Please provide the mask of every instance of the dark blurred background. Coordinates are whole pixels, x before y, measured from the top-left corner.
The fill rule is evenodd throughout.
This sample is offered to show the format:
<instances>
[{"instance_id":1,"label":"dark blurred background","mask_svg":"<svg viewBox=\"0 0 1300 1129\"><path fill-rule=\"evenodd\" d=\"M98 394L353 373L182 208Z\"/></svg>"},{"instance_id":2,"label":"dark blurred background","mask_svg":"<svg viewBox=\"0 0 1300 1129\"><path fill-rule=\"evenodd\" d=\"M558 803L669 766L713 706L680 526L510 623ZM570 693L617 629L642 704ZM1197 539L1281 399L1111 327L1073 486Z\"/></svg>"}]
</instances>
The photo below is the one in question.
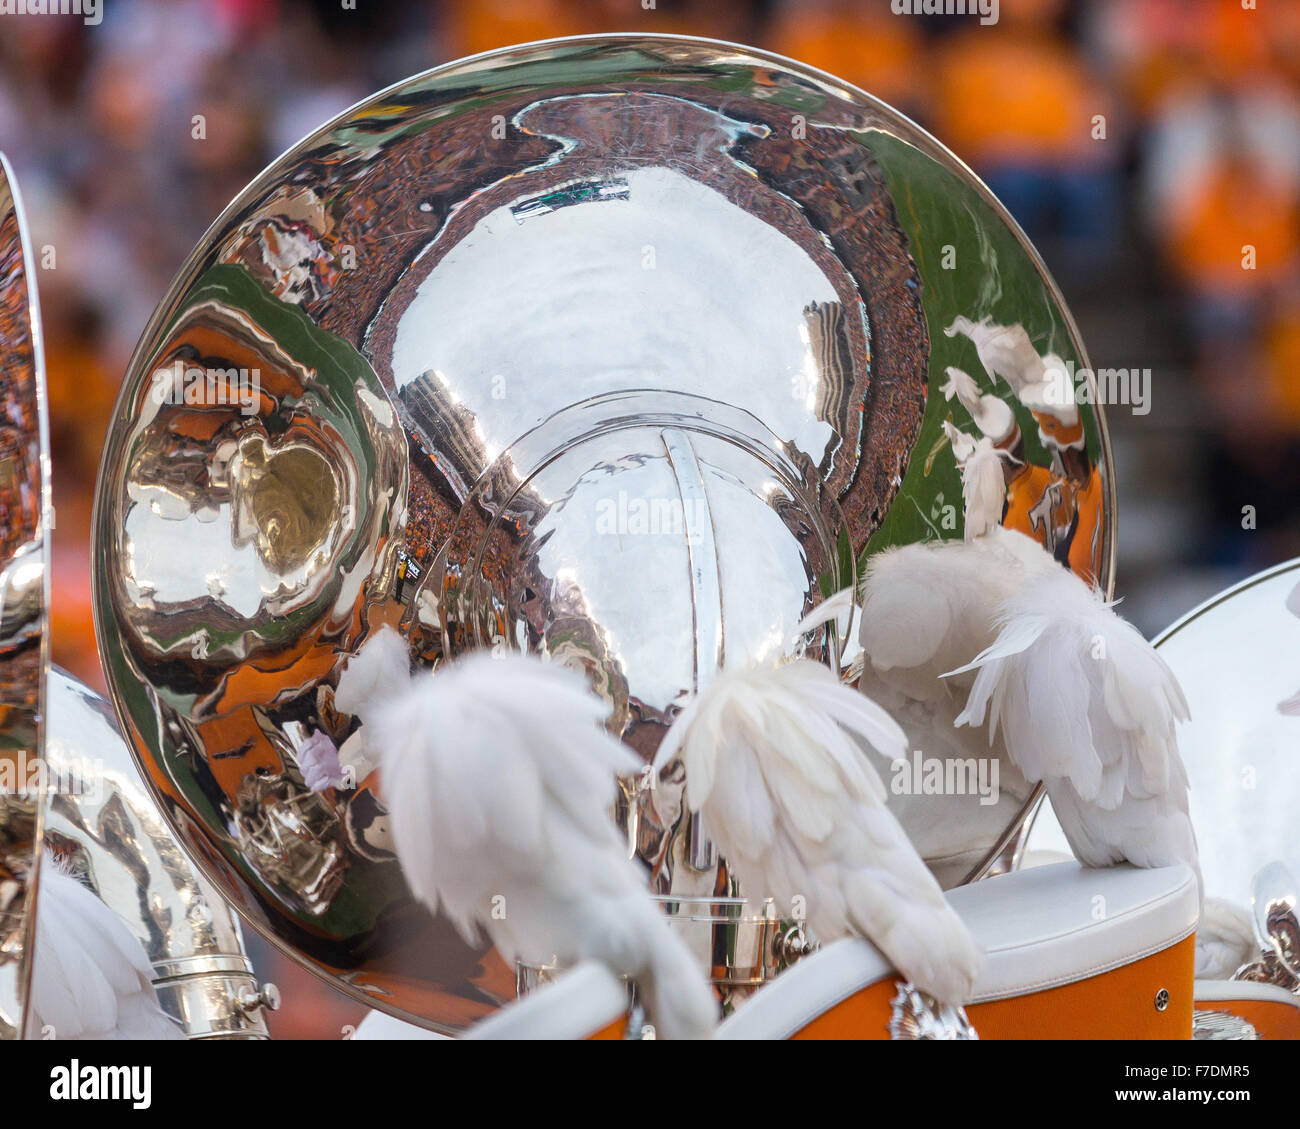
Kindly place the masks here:
<instances>
[{"instance_id":1,"label":"dark blurred background","mask_svg":"<svg viewBox=\"0 0 1300 1129\"><path fill-rule=\"evenodd\" d=\"M89 517L99 452L120 378L148 316L208 224L264 165L328 118L383 86L448 59L532 39L610 31L695 34L755 44L826 69L891 103L919 121L985 178L1041 249L1079 323L1094 366L1151 369L1151 411L1141 416L1120 405L1109 412L1121 500L1118 587L1125 614L1150 635L1211 593L1269 564L1300 555L1300 0L999 0L997 23L982 26L977 15L895 15L903 0L492 0L406 4L334 0L104 0L97 27L74 17L0 16L0 144L15 166L29 210L40 270L52 412L55 499L54 652L56 661L102 690L91 619ZM251 939L260 970L284 989L287 1009L272 1020L276 1035L335 1037L364 1012ZM195 114L206 117L206 140L190 137Z\"/></svg>"}]
</instances>

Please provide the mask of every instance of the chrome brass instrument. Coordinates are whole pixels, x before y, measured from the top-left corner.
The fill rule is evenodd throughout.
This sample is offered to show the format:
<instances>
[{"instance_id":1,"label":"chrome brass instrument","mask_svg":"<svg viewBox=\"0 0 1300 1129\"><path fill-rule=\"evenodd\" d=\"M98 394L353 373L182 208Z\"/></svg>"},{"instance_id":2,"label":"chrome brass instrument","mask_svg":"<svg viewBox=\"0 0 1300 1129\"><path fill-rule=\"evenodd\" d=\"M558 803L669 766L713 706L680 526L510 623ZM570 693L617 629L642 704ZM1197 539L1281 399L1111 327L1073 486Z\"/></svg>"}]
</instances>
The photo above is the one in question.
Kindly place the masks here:
<instances>
[{"instance_id":1,"label":"chrome brass instrument","mask_svg":"<svg viewBox=\"0 0 1300 1129\"><path fill-rule=\"evenodd\" d=\"M32 971L41 956L33 951L42 846L88 886L130 927L152 963L160 1002L190 1038L267 1038L263 1009L276 1003L274 986L258 987L245 952L237 919L221 895L197 871L145 790L107 702L71 677L48 668L48 607L49 449L39 315L21 203L8 164L0 154L0 452L0 1038L42 1037L28 1028L26 1001Z\"/></svg>"},{"instance_id":2,"label":"chrome brass instrument","mask_svg":"<svg viewBox=\"0 0 1300 1129\"><path fill-rule=\"evenodd\" d=\"M360 104L291 149L231 204L192 254L146 329L123 384L103 459L95 510L96 624L112 696L145 778L180 840L222 892L279 947L370 1006L453 1033L514 997L517 972L411 902L392 851L376 766L347 760L351 721L335 712L332 689L343 660L381 624L398 625L423 663L434 666L475 647L517 647L583 669L612 710L612 729L648 761L686 695L705 686L723 661L770 654L821 596L854 583L864 556L895 543L961 535L961 484L952 459L936 459L951 406L939 392L946 365L974 364L970 343L945 332L959 316L1023 323L1035 346L1085 370L1088 363L1071 317L1032 247L984 186L942 146L887 106L827 75L756 50L700 40L632 35L570 39L507 49L420 74ZM795 929L747 902L699 824L683 815L680 778L655 792L629 784L618 806L630 847L725 993L759 984L801 943ZM1069 438L1017 402L1010 524L1109 589L1115 504L1104 418L1089 400ZM1005 778L995 805L970 797L900 796L899 817L946 886L985 870L1013 841L1036 796L1024 781ZM349 782L313 791L298 754L317 729L341 745ZM795 645L834 666L842 643L832 625Z\"/></svg>"},{"instance_id":3,"label":"chrome brass instrument","mask_svg":"<svg viewBox=\"0 0 1300 1129\"><path fill-rule=\"evenodd\" d=\"M43 731L48 610L49 557L46 533L49 512L48 439L40 316L21 200L7 161L0 153L0 1039L19 1038L25 1027L42 833L42 780L40 769Z\"/></svg>"},{"instance_id":4,"label":"chrome brass instrument","mask_svg":"<svg viewBox=\"0 0 1300 1129\"><path fill-rule=\"evenodd\" d=\"M1261 951L1261 959L1238 970L1233 978L1273 984L1300 995L1300 916L1296 913L1300 901L1300 887L1292 871L1283 863L1275 861L1258 870L1252 882L1252 922L1256 939Z\"/></svg>"},{"instance_id":5,"label":"chrome brass instrument","mask_svg":"<svg viewBox=\"0 0 1300 1129\"><path fill-rule=\"evenodd\" d=\"M49 772L44 825L46 851L118 913L142 945L154 969L154 985L164 1011L180 1024L188 1038L268 1038L264 1011L279 1005L274 985L259 986L246 954L237 917L217 890L196 870L144 787L107 701L57 668L48 677L49 718L45 757Z\"/></svg>"}]
</instances>

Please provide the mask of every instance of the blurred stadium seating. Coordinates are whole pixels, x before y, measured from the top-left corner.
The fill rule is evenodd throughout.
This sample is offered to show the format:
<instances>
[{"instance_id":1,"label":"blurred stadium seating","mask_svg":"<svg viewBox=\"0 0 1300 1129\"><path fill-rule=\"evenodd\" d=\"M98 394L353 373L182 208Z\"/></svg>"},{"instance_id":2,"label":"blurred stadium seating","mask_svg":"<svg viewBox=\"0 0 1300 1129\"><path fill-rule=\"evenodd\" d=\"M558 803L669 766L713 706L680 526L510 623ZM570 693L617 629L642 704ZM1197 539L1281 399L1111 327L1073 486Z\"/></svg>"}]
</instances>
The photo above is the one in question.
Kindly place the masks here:
<instances>
[{"instance_id":1,"label":"blurred stadium seating","mask_svg":"<svg viewBox=\"0 0 1300 1129\"><path fill-rule=\"evenodd\" d=\"M1235 579L1300 551L1300 0L1058 0L1001 0L995 25L971 17L895 15L889 0L495 0L358 6L353 12L332 0L105 0L104 22L92 28L75 19L8 16L0 30L0 145L14 162L32 214L35 242L57 256L39 278L47 332L57 510L54 636L55 660L102 689L90 617L90 504L98 456L120 376L150 312L210 220L271 158L311 129L372 90L450 58L530 39L600 31L682 32L752 43L827 69L895 104L927 126L991 184L1041 248L1075 311L1095 365L1152 369L1151 413L1111 412L1121 504L1119 589L1126 614L1149 633ZM261 947L258 957L296 1005L272 1021L281 1036L339 1037L362 1011ZM206 141L190 142L192 115L207 118ZM1255 507L1257 528L1242 528L1245 506ZM319 1007L302 1007L303 994L319 994ZM1254 269L1242 268L1247 246L1254 248Z\"/></svg>"}]
</instances>

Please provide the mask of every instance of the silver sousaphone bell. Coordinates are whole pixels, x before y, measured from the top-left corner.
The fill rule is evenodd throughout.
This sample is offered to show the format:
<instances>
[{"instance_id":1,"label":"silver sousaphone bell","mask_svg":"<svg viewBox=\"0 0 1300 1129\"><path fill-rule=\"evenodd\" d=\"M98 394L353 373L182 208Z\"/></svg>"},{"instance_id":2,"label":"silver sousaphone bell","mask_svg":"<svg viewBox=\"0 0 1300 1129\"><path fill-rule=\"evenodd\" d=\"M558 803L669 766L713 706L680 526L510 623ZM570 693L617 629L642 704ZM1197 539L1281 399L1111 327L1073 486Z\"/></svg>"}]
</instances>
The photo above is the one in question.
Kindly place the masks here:
<instances>
[{"instance_id":1,"label":"silver sousaphone bell","mask_svg":"<svg viewBox=\"0 0 1300 1129\"><path fill-rule=\"evenodd\" d=\"M41 764L44 724L49 558L46 532L49 523L48 442L41 331L22 205L7 162L0 154L0 643L0 1039L20 1038L24 1030L31 972L42 833Z\"/></svg>"},{"instance_id":2,"label":"silver sousaphone bell","mask_svg":"<svg viewBox=\"0 0 1300 1129\"><path fill-rule=\"evenodd\" d=\"M35 942L43 852L91 890L124 922L145 952L162 1009L189 1038L267 1038L263 1008L276 1002L273 986L259 987L244 950L238 922L222 895L197 870L144 787L107 702L73 678L48 666L50 467L39 310L20 199L8 163L0 156L0 538L0 726L4 730L0 754L0 1038L57 1037L59 1032L35 1030L29 1020L30 982L43 957Z\"/></svg>"},{"instance_id":3,"label":"silver sousaphone bell","mask_svg":"<svg viewBox=\"0 0 1300 1129\"><path fill-rule=\"evenodd\" d=\"M749 48L686 38L610 36L537 43L449 64L385 90L325 125L278 160L216 220L159 306L129 366L105 451L95 510L96 623L114 701L159 806L216 886L285 951L369 1005L450 1033L496 1008L544 970L509 968L412 902L393 854L379 773L347 743L353 721L335 711L332 690L345 658L382 624L396 625L431 667L477 647L519 648L583 670L611 708L613 730L649 762L682 702L727 663L772 654L819 599L854 583L866 555L893 544L961 535L962 487L941 426L956 408L942 392L946 366L976 363L958 318L1022 324L1036 348L1087 368L1077 330L1037 255L989 191L947 150L887 106L824 73ZM745 899L701 826L683 814L681 779L654 791L628 784L618 812L651 884L727 996L762 983L805 944L796 925ZM1090 401L1062 420L1012 396L1006 414L1008 524L1109 590L1115 508L1104 419ZM898 817L945 886L1009 865L1037 795L1023 780L1004 779L994 804L975 796L898 795ZM317 785L303 742L320 730L341 747L347 782ZM792 645L837 666L843 641L833 624Z\"/></svg>"}]
</instances>

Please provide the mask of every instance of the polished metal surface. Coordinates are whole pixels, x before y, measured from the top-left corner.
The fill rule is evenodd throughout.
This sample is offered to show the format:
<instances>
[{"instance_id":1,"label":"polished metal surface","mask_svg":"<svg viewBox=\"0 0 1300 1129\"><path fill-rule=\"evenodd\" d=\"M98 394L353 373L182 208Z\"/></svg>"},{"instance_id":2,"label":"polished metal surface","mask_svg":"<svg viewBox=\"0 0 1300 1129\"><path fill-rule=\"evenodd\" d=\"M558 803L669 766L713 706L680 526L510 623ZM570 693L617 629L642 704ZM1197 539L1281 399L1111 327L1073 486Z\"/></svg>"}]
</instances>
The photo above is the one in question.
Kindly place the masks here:
<instances>
[{"instance_id":1,"label":"polished metal surface","mask_svg":"<svg viewBox=\"0 0 1300 1129\"><path fill-rule=\"evenodd\" d=\"M1297 906L1300 902L1300 888L1292 872L1283 863L1275 861L1262 868L1256 875L1252 885L1252 917L1257 939L1264 950L1272 954L1291 977L1293 985L1300 986L1300 919L1297 915Z\"/></svg>"},{"instance_id":2,"label":"polished metal surface","mask_svg":"<svg viewBox=\"0 0 1300 1129\"><path fill-rule=\"evenodd\" d=\"M1197 1009L1193 1013L1193 1040L1206 1041L1252 1041L1260 1039L1257 1029L1248 1021L1229 1012Z\"/></svg>"},{"instance_id":3,"label":"polished metal surface","mask_svg":"<svg viewBox=\"0 0 1300 1129\"><path fill-rule=\"evenodd\" d=\"M149 324L125 379L104 455L95 512L97 630L115 704L159 803L184 842L241 911L283 949L372 1006L450 1032L513 997L517 976L490 951L468 947L408 898L392 849L376 766L347 760L352 720L334 711L331 689L343 660L381 623L398 624L426 665L481 647L520 648L584 670L611 708L613 729L648 762L677 710L724 665L774 655L818 599L855 581L865 555L896 543L962 535L961 482L941 427L963 411L938 392L948 364L978 365L970 341L944 333L959 316L1025 326L1036 348L1087 368L1075 326L1032 248L985 188L950 153L887 106L825 74L749 48L685 38L616 36L537 43L447 65L378 94L303 140L242 193L204 237ZM1013 396L1007 399L1015 499L1005 520L1109 588L1115 505L1103 417L1085 405L1068 443L1047 437L1053 425ZM654 790L627 783L618 810L655 893L671 908L707 904L701 955L724 981L765 975L771 956L718 959L732 934L776 929L737 887L699 822L683 817L680 778ZM959 877L1005 841L1027 798L1012 794L995 810L971 796L925 797L900 814L925 853L930 832L966 828ZM318 729L340 744L348 781L333 787L305 774L298 752ZM806 654L838 665L841 643L832 625L799 642Z\"/></svg>"},{"instance_id":4,"label":"polished metal surface","mask_svg":"<svg viewBox=\"0 0 1300 1129\"><path fill-rule=\"evenodd\" d=\"M44 782L41 760L48 611L49 557L46 532L49 524L48 435L41 331L35 281L21 201L9 164L0 153L0 1039L20 1038L26 1022L25 1002L30 981L41 836L41 798Z\"/></svg>"},{"instance_id":5,"label":"polished metal surface","mask_svg":"<svg viewBox=\"0 0 1300 1129\"><path fill-rule=\"evenodd\" d=\"M736 896L684 898L662 896L658 899L669 920L669 925L693 953L716 987L723 1016L728 1015L758 988L803 957L818 949L799 923L777 917L775 904L770 898L759 903ZM531 965L520 961L515 986L520 996L552 981L563 970L555 965ZM640 1029L641 1021L629 1022L629 1029ZM635 1003L637 994L630 990Z\"/></svg>"},{"instance_id":6,"label":"polished metal surface","mask_svg":"<svg viewBox=\"0 0 1300 1129\"><path fill-rule=\"evenodd\" d=\"M754 991L808 951L802 943L803 931L797 924L777 917L775 904L769 899L758 903L737 896L685 898L663 896L660 900L672 928L695 954L701 966L706 969L718 990L723 1014L728 1015Z\"/></svg>"},{"instance_id":7,"label":"polished metal surface","mask_svg":"<svg viewBox=\"0 0 1300 1129\"><path fill-rule=\"evenodd\" d=\"M896 994L891 1002L891 1015L889 1025L890 1039L894 1041L977 1041L979 1037L964 1008L941 1003L906 982L898 982Z\"/></svg>"},{"instance_id":8,"label":"polished metal surface","mask_svg":"<svg viewBox=\"0 0 1300 1129\"><path fill-rule=\"evenodd\" d=\"M1190 704L1191 720L1178 728L1179 747L1190 781L1190 814L1197 835L1205 898L1222 899L1243 910L1256 906L1256 928L1262 946L1276 961L1285 950L1283 941L1267 939L1295 921L1294 900L1298 892L1291 875L1300 874L1300 849L1295 832L1296 813L1300 808L1300 714L1286 707L1300 685L1300 559L1262 572L1208 600L1161 633L1153 643L1176 676ZM1029 850L1070 850L1050 808L1045 804L1030 834ZM1285 945L1300 945L1300 933Z\"/></svg>"},{"instance_id":9,"label":"polished metal surface","mask_svg":"<svg viewBox=\"0 0 1300 1129\"><path fill-rule=\"evenodd\" d=\"M1251 918L1255 938L1260 947L1260 959L1246 963L1233 974L1232 979L1268 983L1300 995L1300 918L1297 914L1297 906L1300 902L1300 887L1290 869L1281 862L1275 860L1259 870L1252 881Z\"/></svg>"},{"instance_id":10,"label":"polished metal surface","mask_svg":"<svg viewBox=\"0 0 1300 1129\"><path fill-rule=\"evenodd\" d=\"M258 986L246 955L238 920L217 889L198 873L147 793L115 721L110 703L56 668L48 674L46 756L49 772L45 817L45 849L123 919L150 959L160 1003L191 1039L269 1037L262 1009L279 1005L274 985Z\"/></svg>"}]
</instances>

